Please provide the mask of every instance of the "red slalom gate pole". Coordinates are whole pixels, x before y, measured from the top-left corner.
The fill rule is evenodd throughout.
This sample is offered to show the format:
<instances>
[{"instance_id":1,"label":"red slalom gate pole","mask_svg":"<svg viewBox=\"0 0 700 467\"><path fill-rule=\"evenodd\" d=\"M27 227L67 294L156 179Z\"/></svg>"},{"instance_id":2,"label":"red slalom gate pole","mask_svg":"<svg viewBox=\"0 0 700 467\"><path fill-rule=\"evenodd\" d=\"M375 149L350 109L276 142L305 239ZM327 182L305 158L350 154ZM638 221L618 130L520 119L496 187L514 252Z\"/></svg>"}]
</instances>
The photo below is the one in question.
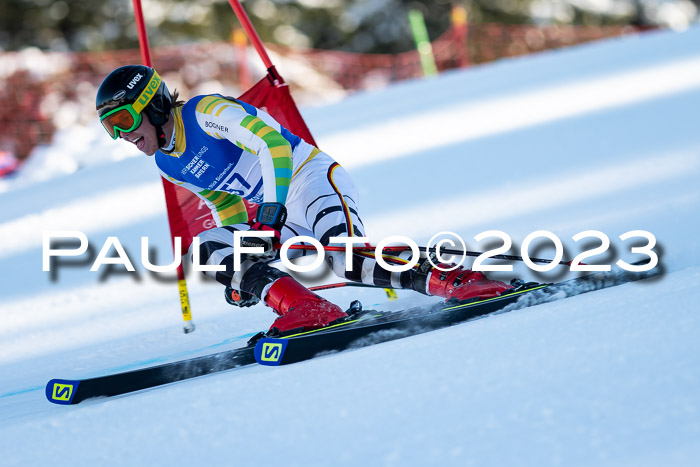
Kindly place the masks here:
<instances>
[{"instance_id":1,"label":"red slalom gate pole","mask_svg":"<svg viewBox=\"0 0 700 467\"><path fill-rule=\"evenodd\" d=\"M196 329L192 319L187 286L182 263L182 261L177 269L178 284L183 322L184 320L183 330L186 334ZM150 55L150 50L144 18L141 4L141 0L133 0L134 9L142 60L143 64L152 68L152 63ZM166 199L166 208L169 208L168 203L169 193L174 197L174 186L165 180L161 179L163 186ZM170 209L167 209L170 229L172 238L173 224L173 218ZM175 256L182 252L176 250L173 242L173 250Z\"/></svg>"},{"instance_id":2,"label":"red slalom gate pole","mask_svg":"<svg viewBox=\"0 0 700 467\"><path fill-rule=\"evenodd\" d=\"M273 67L271 60L264 47L260 38L250 20L247 14L238 0L228 0L238 18L250 41L253 45L260 56L264 64L267 69Z\"/></svg>"},{"instance_id":3,"label":"red slalom gate pole","mask_svg":"<svg viewBox=\"0 0 700 467\"><path fill-rule=\"evenodd\" d=\"M150 56L150 49L148 41L141 3L141 0L133 0L138 36L143 64L152 68L152 64Z\"/></svg>"},{"instance_id":4,"label":"red slalom gate pole","mask_svg":"<svg viewBox=\"0 0 700 467\"><path fill-rule=\"evenodd\" d=\"M251 22L247 14L238 0L229 0L229 3L232 7L240 23L247 35L249 40L257 51L268 72L268 78L275 87L279 88L285 86L285 82L277 72L257 32ZM396 293L391 289L385 287L385 292L390 300L396 299ZM308 135L307 141L313 144L315 144L308 129L305 130ZM294 111L297 112L296 107L294 105Z\"/></svg>"}]
</instances>

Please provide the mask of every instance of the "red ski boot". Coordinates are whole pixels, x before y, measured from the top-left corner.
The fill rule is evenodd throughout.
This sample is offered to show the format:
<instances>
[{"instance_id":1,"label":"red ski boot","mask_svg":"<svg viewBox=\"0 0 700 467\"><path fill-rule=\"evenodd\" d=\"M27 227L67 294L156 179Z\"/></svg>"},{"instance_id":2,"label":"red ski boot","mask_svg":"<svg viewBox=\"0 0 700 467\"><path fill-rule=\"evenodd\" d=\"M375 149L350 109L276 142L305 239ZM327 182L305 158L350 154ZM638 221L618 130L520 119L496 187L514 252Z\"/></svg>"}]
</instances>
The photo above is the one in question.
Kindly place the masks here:
<instances>
[{"instance_id":1,"label":"red ski boot","mask_svg":"<svg viewBox=\"0 0 700 467\"><path fill-rule=\"evenodd\" d=\"M442 271L434 267L430 273L426 290L428 294L443 297L447 299L454 298L458 300L464 300L477 297L482 298L488 298L498 296L505 291L513 288L512 286L500 281L490 280L481 272L475 272L459 267L451 271ZM446 269L452 267L451 265L440 264L440 267Z\"/></svg>"},{"instance_id":2,"label":"red ski boot","mask_svg":"<svg viewBox=\"0 0 700 467\"><path fill-rule=\"evenodd\" d=\"M280 332L284 332L300 328L304 330L310 330L325 326L337 319L348 316L338 306L322 298L310 291L291 277L286 276L276 280L269 289L266 299L266 304L272 308L279 316L271 326L270 331L277 328Z\"/></svg>"}]
</instances>

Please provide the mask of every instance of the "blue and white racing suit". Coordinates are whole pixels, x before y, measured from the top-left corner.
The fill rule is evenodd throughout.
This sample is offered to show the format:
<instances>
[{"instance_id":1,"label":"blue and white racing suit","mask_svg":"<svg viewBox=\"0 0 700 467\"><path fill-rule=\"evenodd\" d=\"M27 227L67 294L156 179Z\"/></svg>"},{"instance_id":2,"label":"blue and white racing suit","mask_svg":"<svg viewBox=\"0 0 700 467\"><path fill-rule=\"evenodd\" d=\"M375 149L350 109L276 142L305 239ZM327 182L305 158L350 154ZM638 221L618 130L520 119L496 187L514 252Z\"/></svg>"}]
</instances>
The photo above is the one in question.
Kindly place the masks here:
<instances>
[{"instance_id":1,"label":"blue and white racing suit","mask_svg":"<svg viewBox=\"0 0 700 467\"><path fill-rule=\"evenodd\" d=\"M254 203L277 202L286 205L288 218L282 232L282 241L298 235L311 236L328 246L330 237L364 236L364 227L358 213L358 193L348 173L329 156L286 129L264 111L236 99L215 95L196 96L181 107L173 108L174 134L169 147L156 153L156 162L164 178L191 191L201 198L211 210L217 227L200 233L200 259L208 265L225 265L226 271L206 273L223 284L241 290L244 276L255 260L244 261L239 272L233 271L233 231L251 229L243 198ZM372 257L353 257L353 271L346 273L344 253L333 253L326 255L335 273L348 279L388 287L407 287L409 279L406 274L391 273L381 268Z\"/></svg>"}]
</instances>

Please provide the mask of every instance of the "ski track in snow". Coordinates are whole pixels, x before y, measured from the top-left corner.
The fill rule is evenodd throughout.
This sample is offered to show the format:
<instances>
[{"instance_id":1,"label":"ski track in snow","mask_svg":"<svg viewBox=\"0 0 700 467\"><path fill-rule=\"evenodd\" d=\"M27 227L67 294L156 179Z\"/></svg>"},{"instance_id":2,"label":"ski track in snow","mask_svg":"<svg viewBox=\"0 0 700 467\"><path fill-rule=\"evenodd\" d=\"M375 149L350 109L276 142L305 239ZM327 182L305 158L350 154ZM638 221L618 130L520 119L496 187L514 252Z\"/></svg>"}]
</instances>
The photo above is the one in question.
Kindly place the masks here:
<instances>
[{"instance_id":1,"label":"ski track in snow","mask_svg":"<svg viewBox=\"0 0 700 467\"><path fill-rule=\"evenodd\" d=\"M69 137L58 137L23 177L3 183L0 204L0 439L3 466L60 464L141 465L352 465L695 466L700 455L700 291L700 252L697 235L700 230L700 134L696 129L700 100L700 27L681 32L652 33L509 60L359 94L334 104L302 110L321 147L350 169L360 190L363 219L373 240L398 234L423 242L438 231L453 230L464 237L470 249L483 249L472 237L483 230L500 229L512 236L516 250L529 232L546 228L560 236L569 258L582 249L570 236L584 230L602 230L612 239L612 250L598 259L610 263L640 259L618 235L641 228L656 235L664 276L489 317L442 330L278 368L252 366L112 399L90 401L71 408L47 403L42 389L49 379L91 377L234 348L271 323L274 315L262 306L234 311L223 302L220 286L190 275L189 286L196 333L182 334L175 283L156 280L139 267L141 236L149 236L163 265L172 255L160 187L151 159L117 156L97 125L81 132L96 154L111 152L82 171L54 177L78 165L67 159L41 166L53 154L71 154ZM108 236L118 236L140 273L135 275L91 273L89 260L60 268L56 279L42 271L42 230L84 230L97 252ZM359 296L366 308L378 305L388 309L436 300L399 290L400 302L387 304L382 290L338 289L323 294L343 307ZM558 271L536 276L517 263L514 272L495 276L545 280L564 279ZM538 246L532 256L551 256L548 246ZM321 274L304 278L307 283L334 278ZM89 160L89 149L74 157Z\"/></svg>"}]
</instances>

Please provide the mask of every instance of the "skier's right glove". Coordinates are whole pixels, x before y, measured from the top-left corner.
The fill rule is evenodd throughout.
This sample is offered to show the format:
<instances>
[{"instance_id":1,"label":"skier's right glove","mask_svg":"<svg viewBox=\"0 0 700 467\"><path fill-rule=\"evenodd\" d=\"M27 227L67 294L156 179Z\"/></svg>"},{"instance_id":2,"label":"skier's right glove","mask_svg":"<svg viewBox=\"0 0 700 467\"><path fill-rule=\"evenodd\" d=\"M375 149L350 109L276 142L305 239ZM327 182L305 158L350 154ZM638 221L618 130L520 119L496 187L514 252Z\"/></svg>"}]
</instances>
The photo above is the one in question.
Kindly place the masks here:
<instances>
[{"instance_id":1,"label":"skier's right glove","mask_svg":"<svg viewBox=\"0 0 700 467\"><path fill-rule=\"evenodd\" d=\"M277 251L276 245L279 243L279 237L277 233L273 232L275 234L271 237L242 236L240 240L240 245L244 247L251 247L262 248L262 252L258 253L245 253L245 257L254 261L262 259L264 260L276 257ZM253 233L256 230L268 230L266 229L256 229L254 224L249 232Z\"/></svg>"}]
</instances>

